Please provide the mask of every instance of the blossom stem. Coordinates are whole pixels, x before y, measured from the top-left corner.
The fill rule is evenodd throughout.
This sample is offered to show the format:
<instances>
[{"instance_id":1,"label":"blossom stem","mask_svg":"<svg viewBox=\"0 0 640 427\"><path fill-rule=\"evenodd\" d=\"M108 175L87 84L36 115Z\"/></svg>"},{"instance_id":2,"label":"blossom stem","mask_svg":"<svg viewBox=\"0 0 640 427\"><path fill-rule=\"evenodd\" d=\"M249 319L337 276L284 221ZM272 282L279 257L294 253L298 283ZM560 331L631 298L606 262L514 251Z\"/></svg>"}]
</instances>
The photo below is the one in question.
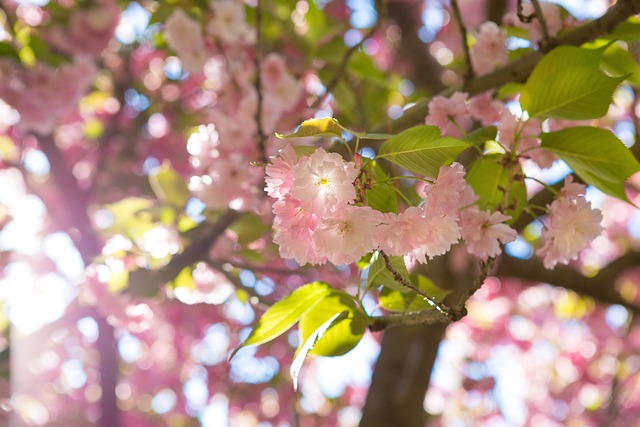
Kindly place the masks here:
<instances>
[{"instance_id":1,"label":"blossom stem","mask_svg":"<svg viewBox=\"0 0 640 427\"><path fill-rule=\"evenodd\" d=\"M545 188L555 194L553 195L558 195L559 191L553 186L546 183L542 181L541 180L531 176L526 176L523 178L532 180L540 184Z\"/></svg>"}]
</instances>

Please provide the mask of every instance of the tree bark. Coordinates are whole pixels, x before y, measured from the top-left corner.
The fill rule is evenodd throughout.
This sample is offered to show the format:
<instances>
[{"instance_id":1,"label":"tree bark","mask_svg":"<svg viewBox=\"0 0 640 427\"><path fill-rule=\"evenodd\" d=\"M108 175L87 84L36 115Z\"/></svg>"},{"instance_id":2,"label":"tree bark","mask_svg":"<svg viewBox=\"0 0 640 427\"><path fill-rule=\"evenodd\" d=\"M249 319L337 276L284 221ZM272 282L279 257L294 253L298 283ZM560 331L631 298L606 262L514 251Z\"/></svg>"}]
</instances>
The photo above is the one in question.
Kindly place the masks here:
<instances>
[{"instance_id":1,"label":"tree bark","mask_svg":"<svg viewBox=\"0 0 640 427\"><path fill-rule=\"evenodd\" d=\"M377 362L370 389L364 408L360 427L422 427L426 423L427 415L423 403L440 342L446 329L446 325L418 326L391 328L384 333L381 352Z\"/></svg>"}]
</instances>

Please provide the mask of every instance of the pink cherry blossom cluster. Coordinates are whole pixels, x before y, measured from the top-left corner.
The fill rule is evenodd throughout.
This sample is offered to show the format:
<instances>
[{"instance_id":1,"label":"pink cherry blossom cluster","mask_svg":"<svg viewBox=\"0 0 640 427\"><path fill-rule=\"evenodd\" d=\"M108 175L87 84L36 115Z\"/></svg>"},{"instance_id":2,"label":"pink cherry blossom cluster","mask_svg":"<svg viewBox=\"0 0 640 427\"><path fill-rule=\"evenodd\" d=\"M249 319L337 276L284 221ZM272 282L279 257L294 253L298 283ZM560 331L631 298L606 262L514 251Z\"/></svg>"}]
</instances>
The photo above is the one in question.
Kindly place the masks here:
<instances>
[{"instance_id":1,"label":"pink cherry blossom cluster","mask_svg":"<svg viewBox=\"0 0 640 427\"><path fill-rule=\"evenodd\" d=\"M98 55L109 43L120 20L120 10L115 0L98 0L89 3L87 7L79 7L69 10L69 18L63 22L49 27L43 32L43 36L54 46L61 51L74 55Z\"/></svg>"},{"instance_id":2,"label":"pink cherry blossom cluster","mask_svg":"<svg viewBox=\"0 0 640 427\"><path fill-rule=\"evenodd\" d=\"M541 123L535 119L524 120L507 109L502 101L493 98L491 93L484 93L469 100L466 92L456 92L448 98L443 96L436 96L429 103L429 112L425 120L426 124L440 127L443 133L450 136L459 137L470 128L472 119L476 119L485 126L495 124L499 130L497 140L507 152L515 151L519 159L532 159L540 168L549 168L557 158L551 152L539 149L541 141L538 137L541 132Z\"/></svg>"},{"instance_id":3,"label":"pink cherry blossom cluster","mask_svg":"<svg viewBox=\"0 0 640 427\"><path fill-rule=\"evenodd\" d=\"M359 173L354 162L347 162L338 154L319 149L309 156L298 156L292 147L287 147L266 169L266 193L277 200L273 205L274 221L274 242L279 245L281 257L294 259L301 264L322 264L329 261L337 265L353 263L371 251L382 250L390 256L410 256L422 263L436 256L444 254L462 237L467 241L469 252L484 260L501 253L499 243L514 241L517 233L503 222L511 218L498 212L483 211L472 205L477 197L464 179L465 173L460 163L441 167L436 182L423 186L424 202L421 206L408 208L399 214L381 212L356 202L356 189L354 182Z\"/></svg>"},{"instance_id":4,"label":"pink cherry blossom cluster","mask_svg":"<svg viewBox=\"0 0 640 427\"><path fill-rule=\"evenodd\" d=\"M20 115L20 125L24 128L46 133L52 129L57 119L74 108L80 99L90 87L96 72L93 62L85 58L79 58L74 62L63 65L56 69L42 62L30 68L15 65L8 60L1 60L0 65L0 97L17 110Z\"/></svg>"},{"instance_id":5,"label":"pink cherry blossom cluster","mask_svg":"<svg viewBox=\"0 0 640 427\"><path fill-rule=\"evenodd\" d=\"M509 53L506 44L507 35L505 30L499 27L496 23L490 21L482 24L476 37L476 43L471 47L470 52L471 59L475 69L478 74L485 74L492 71L497 67L507 62Z\"/></svg>"},{"instance_id":6,"label":"pink cherry blossom cluster","mask_svg":"<svg viewBox=\"0 0 640 427\"><path fill-rule=\"evenodd\" d=\"M551 269L558 263L567 264L571 259L576 259L579 252L601 233L602 229L601 223L602 217L600 210L592 208L590 203L585 200L585 185L573 183L570 175L565 180L565 184L559 196L548 206L549 214L548 220L542 232L544 244L537 252L543 259L545 267Z\"/></svg>"},{"instance_id":7,"label":"pink cherry blossom cluster","mask_svg":"<svg viewBox=\"0 0 640 427\"><path fill-rule=\"evenodd\" d=\"M209 16L205 16L204 33L202 24L197 20L191 17L181 8L176 8L172 15L167 19L164 25L164 36L170 48L175 51L186 69L191 72L201 72L208 57L205 38L213 38L225 44L241 45L253 43L255 37L254 30L247 25L245 12L243 3L235 0L221 0L210 3Z\"/></svg>"}]
</instances>

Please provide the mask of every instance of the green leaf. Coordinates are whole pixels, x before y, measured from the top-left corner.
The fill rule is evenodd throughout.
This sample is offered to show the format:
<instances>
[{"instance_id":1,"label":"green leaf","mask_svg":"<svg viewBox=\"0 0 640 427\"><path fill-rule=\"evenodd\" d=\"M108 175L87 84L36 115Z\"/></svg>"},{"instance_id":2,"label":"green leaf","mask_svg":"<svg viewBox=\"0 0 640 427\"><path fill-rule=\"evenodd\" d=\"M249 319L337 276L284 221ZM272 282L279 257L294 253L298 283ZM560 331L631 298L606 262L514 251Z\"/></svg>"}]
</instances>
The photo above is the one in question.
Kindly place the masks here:
<instances>
[{"instance_id":1,"label":"green leaf","mask_svg":"<svg viewBox=\"0 0 640 427\"><path fill-rule=\"evenodd\" d=\"M496 139L497 133L497 127L492 125L476 129L476 130L465 135L462 140L481 146L487 141L491 141Z\"/></svg>"},{"instance_id":2,"label":"green leaf","mask_svg":"<svg viewBox=\"0 0 640 427\"><path fill-rule=\"evenodd\" d=\"M318 147L312 146L308 146L304 145L306 146L297 146L293 147L295 152L299 159L302 156L308 156L312 155L315 151L317 151Z\"/></svg>"},{"instance_id":3,"label":"green leaf","mask_svg":"<svg viewBox=\"0 0 640 427\"><path fill-rule=\"evenodd\" d=\"M467 181L478 196L480 208L494 210L505 203L505 192L508 187L509 192L506 202L504 213L511 216L513 222L521 214L526 204L526 188L522 181L513 178L522 176L522 170L519 163L510 163L507 156L499 154L492 154L478 159L471 167L466 176Z\"/></svg>"},{"instance_id":4,"label":"green leaf","mask_svg":"<svg viewBox=\"0 0 640 427\"><path fill-rule=\"evenodd\" d=\"M389 139L381 146L378 159L384 158L410 171L432 177L436 177L441 166L450 164L464 150L474 144L450 137L440 137L440 128L433 126L422 125L408 129Z\"/></svg>"},{"instance_id":5,"label":"green leaf","mask_svg":"<svg viewBox=\"0 0 640 427\"><path fill-rule=\"evenodd\" d=\"M318 136L318 137L322 136L342 138L342 130L360 138L373 139L388 139L391 135L380 133L375 133L369 134L352 130L342 125L334 118L327 117L325 118L321 118L305 120L293 134L284 134L276 133L277 137L282 139L291 138L297 138Z\"/></svg>"},{"instance_id":6,"label":"green leaf","mask_svg":"<svg viewBox=\"0 0 640 427\"><path fill-rule=\"evenodd\" d=\"M397 312L423 311L433 309L432 305L422 297L414 292L403 292L385 286L382 290L379 299L381 306L387 310ZM422 275L412 275L411 280L412 284L422 290L427 294L433 297L437 301L442 302L452 291L448 290L444 290L438 287L429 279Z\"/></svg>"},{"instance_id":7,"label":"green leaf","mask_svg":"<svg viewBox=\"0 0 640 427\"><path fill-rule=\"evenodd\" d=\"M398 213L398 204L396 192L393 186L387 183L374 183L371 189L366 190L366 197L367 205L374 209L383 212L389 212Z\"/></svg>"},{"instance_id":8,"label":"green leaf","mask_svg":"<svg viewBox=\"0 0 640 427\"><path fill-rule=\"evenodd\" d=\"M326 297L300 318L299 329L302 342L306 342L311 335L325 324L327 320L340 313L346 313L341 319L334 322L329 329L325 331L322 337L318 339L310 353L321 356L338 356L346 353L354 348L362 338L367 326L367 318L355 302L353 297L342 291L334 291L331 295Z\"/></svg>"},{"instance_id":9,"label":"green leaf","mask_svg":"<svg viewBox=\"0 0 640 427\"><path fill-rule=\"evenodd\" d=\"M113 293L116 293L126 289L129 283L129 271L125 269L112 272L107 280L108 290Z\"/></svg>"},{"instance_id":10,"label":"green leaf","mask_svg":"<svg viewBox=\"0 0 640 427\"><path fill-rule=\"evenodd\" d=\"M149 175L149 181L152 189L160 201L178 209L183 209L191 194L183 178L176 172L172 168L170 162L164 161L161 166L152 170Z\"/></svg>"},{"instance_id":11,"label":"green leaf","mask_svg":"<svg viewBox=\"0 0 640 427\"><path fill-rule=\"evenodd\" d=\"M276 136L281 139L320 136L324 136L342 138L342 126L338 123L336 119L329 117L321 118L305 120L293 134L282 134L276 133Z\"/></svg>"},{"instance_id":12,"label":"green leaf","mask_svg":"<svg viewBox=\"0 0 640 427\"><path fill-rule=\"evenodd\" d=\"M640 20L636 17L630 17L627 21L620 24L616 27L613 31L601 36L602 39L611 40L618 40L632 42L636 42L640 37Z\"/></svg>"},{"instance_id":13,"label":"green leaf","mask_svg":"<svg viewBox=\"0 0 640 427\"><path fill-rule=\"evenodd\" d=\"M574 127L541 135L542 147L552 152L561 159L565 161L584 182L597 188L605 193L628 202L624 189L624 181L640 170L640 164L631 153L617 137L608 130L592 127Z\"/></svg>"},{"instance_id":14,"label":"green leaf","mask_svg":"<svg viewBox=\"0 0 640 427\"><path fill-rule=\"evenodd\" d=\"M245 213L236 220L229 228L236 233L238 238L238 243L242 245L246 245L262 237L266 231L270 229L270 227L256 215L251 213Z\"/></svg>"},{"instance_id":15,"label":"green leaf","mask_svg":"<svg viewBox=\"0 0 640 427\"><path fill-rule=\"evenodd\" d=\"M372 262L370 265L367 280L367 288L376 288L381 285L395 289L405 293L409 290L396 281L391 272L387 269L384 258L377 251L372 257ZM393 256L389 258L391 266L408 282L410 280L408 271L404 262L404 258Z\"/></svg>"},{"instance_id":16,"label":"green leaf","mask_svg":"<svg viewBox=\"0 0 640 427\"><path fill-rule=\"evenodd\" d=\"M626 81L635 86L640 86L640 67L634 56L627 50L616 43L612 43L604 52L602 65L605 70L615 75L629 75Z\"/></svg>"},{"instance_id":17,"label":"green leaf","mask_svg":"<svg viewBox=\"0 0 640 427\"><path fill-rule=\"evenodd\" d=\"M9 58L16 62L20 62L20 58L17 49L7 41L0 41L0 57L5 58Z\"/></svg>"},{"instance_id":18,"label":"green leaf","mask_svg":"<svg viewBox=\"0 0 640 427\"><path fill-rule=\"evenodd\" d=\"M184 288L193 290L198 288L193 277L193 266L188 266L183 268L173 281L172 280L173 287L178 288Z\"/></svg>"},{"instance_id":19,"label":"green leaf","mask_svg":"<svg viewBox=\"0 0 640 427\"><path fill-rule=\"evenodd\" d=\"M587 49L568 46L562 46L556 48L547 54L538 64L527 81L521 96L521 104L531 117L538 116L580 120L597 118L606 114L612 99L613 92L619 83L629 76L615 77L609 77L600 72L599 65L604 48L596 49Z\"/></svg>"},{"instance_id":20,"label":"green leaf","mask_svg":"<svg viewBox=\"0 0 640 427\"><path fill-rule=\"evenodd\" d=\"M498 89L496 96L497 99L504 99L515 95L521 92L524 87L523 83L510 82L503 85Z\"/></svg>"},{"instance_id":21,"label":"green leaf","mask_svg":"<svg viewBox=\"0 0 640 427\"><path fill-rule=\"evenodd\" d=\"M370 265L373 254L372 252L365 254L356 264L358 268L362 270L366 268Z\"/></svg>"},{"instance_id":22,"label":"green leaf","mask_svg":"<svg viewBox=\"0 0 640 427\"><path fill-rule=\"evenodd\" d=\"M299 288L269 308L258 321L256 325L247 338L239 347L235 349L231 355L230 359L242 348L249 345L258 345L272 340L285 332L289 329L307 312L320 302L325 297L329 295L333 292L332 288L327 284L323 282L315 282L305 285Z\"/></svg>"},{"instance_id":23,"label":"green leaf","mask_svg":"<svg viewBox=\"0 0 640 427\"><path fill-rule=\"evenodd\" d=\"M296 356L290 368L290 374L292 378L294 390L297 390L298 384L298 377L304 361L309 353L316 343L333 324L348 315L348 312L343 312L337 313L327 320L309 336L302 346L298 348Z\"/></svg>"},{"instance_id":24,"label":"green leaf","mask_svg":"<svg viewBox=\"0 0 640 427\"><path fill-rule=\"evenodd\" d=\"M147 199L136 197L129 197L114 203L104 206L113 216L113 221L111 225L107 230L116 233L121 233L134 238L140 237L147 231L154 227L153 216L148 211L153 205L152 201Z\"/></svg>"}]
</instances>

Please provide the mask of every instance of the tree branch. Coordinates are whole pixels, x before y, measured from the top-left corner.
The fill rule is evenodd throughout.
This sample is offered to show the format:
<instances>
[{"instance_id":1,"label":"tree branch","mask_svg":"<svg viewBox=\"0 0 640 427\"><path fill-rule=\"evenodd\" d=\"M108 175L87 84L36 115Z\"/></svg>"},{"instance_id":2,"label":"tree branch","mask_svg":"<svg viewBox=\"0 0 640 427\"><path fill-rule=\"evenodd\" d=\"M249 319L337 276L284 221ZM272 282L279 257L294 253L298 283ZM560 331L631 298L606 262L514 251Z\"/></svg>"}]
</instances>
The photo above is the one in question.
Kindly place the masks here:
<instances>
[{"instance_id":1,"label":"tree branch","mask_svg":"<svg viewBox=\"0 0 640 427\"><path fill-rule=\"evenodd\" d=\"M214 223L204 223L196 228L197 236L194 240L185 247L184 251L173 256L167 265L157 270L152 270L140 269L132 271L129 275L129 285L126 292L134 296L149 297L157 295L161 283L168 282L176 278L183 269L199 261L207 261L209 249L215 241L242 213L229 209Z\"/></svg>"},{"instance_id":2,"label":"tree branch","mask_svg":"<svg viewBox=\"0 0 640 427\"><path fill-rule=\"evenodd\" d=\"M257 131L257 145L259 156L259 161L264 163L268 162L265 145L268 139L264 131L262 119L263 107L262 80L261 72L262 56L262 20L263 16L262 9L262 0L257 0L256 9L256 41L254 59L254 67L256 71L255 88L257 95L257 107L255 116Z\"/></svg>"},{"instance_id":3,"label":"tree branch","mask_svg":"<svg viewBox=\"0 0 640 427\"><path fill-rule=\"evenodd\" d=\"M535 258L523 260L505 256L501 260L495 272L495 276L504 276L516 278L534 283L545 283L570 290L582 295L591 297L602 303L622 305L636 314L640 314L640 305L626 300L619 294L614 285L618 275L628 269L640 265L640 252L630 252L607 265L595 277L587 277L568 266L556 266L554 270L546 270L541 261Z\"/></svg>"},{"instance_id":4,"label":"tree branch","mask_svg":"<svg viewBox=\"0 0 640 427\"><path fill-rule=\"evenodd\" d=\"M424 88L431 94L440 92L445 88L440 78L442 67L429 52L428 47L420 38L418 33L422 23L420 19L423 2L418 1L390 0L388 8L388 14L391 19L396 22L401 31L401 36L399 48L397 54L399 58L405 60L409 65L409 69L404 74L417 86ZM382 131L387 127L381 127Z\"/></svg>"},{"instance_id":5,"label":"tree branch","mask_svg":"<svg viewBox=\"0 0 640 427\"><path fill-rule=\"evenodd\" d=\"M321 96L317 97L310 107L312 109L318 108L335 88L345 74L351 56L363 45L365 41L372 37L378 29L380 25L381 20L379 17L374 24L358 43L355 44L345 52L338 67L331 80L327 85L324 92Z\"/></svg>"},{"instance_id":6,"label":"tree branch","mask_svg":"<svg viewBox=\"0 0 640 427\"><path fill-rule=\"evenodd\" d=\"M610 33L613 29L633 15L640 13L640 0L620 0L601 17L577 28L537 51L532 52L488 74L467 80L463 85L454 86L440 92L439 95L448 96L457 91L465 91L471 96L477 95L491 89L495 89L509 82L520 82L526 80L533 69L549 50L556 46L567 45L578 46L595 39L600 36ZM397 132L423 121L428 112L429 99L422 101L407 109L401 117L390 122L374 128L371 132Z\"/></svg>"}]
</instances>

